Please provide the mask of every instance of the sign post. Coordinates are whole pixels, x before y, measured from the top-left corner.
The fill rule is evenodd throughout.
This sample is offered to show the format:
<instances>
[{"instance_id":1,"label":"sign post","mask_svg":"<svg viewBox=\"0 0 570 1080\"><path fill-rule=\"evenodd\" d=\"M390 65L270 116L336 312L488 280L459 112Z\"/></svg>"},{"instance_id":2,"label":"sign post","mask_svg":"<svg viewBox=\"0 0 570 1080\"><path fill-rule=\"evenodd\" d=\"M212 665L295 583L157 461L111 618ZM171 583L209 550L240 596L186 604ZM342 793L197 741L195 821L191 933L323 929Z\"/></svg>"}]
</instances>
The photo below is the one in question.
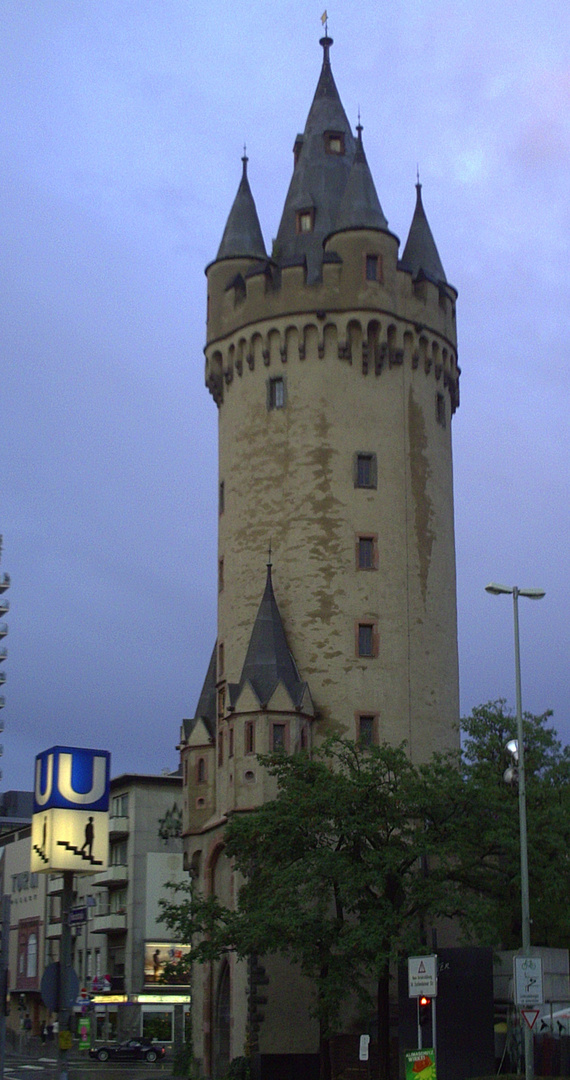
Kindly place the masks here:
<instances>
[{"instance_id":1,"label":"sign post","mask_svg":"<svg viewBox=\"0 0 570 1080\"><path fill-rule=\"evenodd\" d=\"M431 1080L435 1080L436 1026L437 968L437 955L433 955L408 958L408 987L409 997L417 999L417 1043L420 1050L424 1049L424 1029L428 1029L432 1044L429 1048L434 1058L425 1067L433 1068L431 1075Z\"/></svg>"},{"instance_id":2,"label":"sign post","mask_svg":"<svg viewBox=\"0 0 570 1080\"><path fill-rule=\"evenodd\" d=\"M56 746L36 756L31 847L31 870L37 872L63 872L62 913L59 964L58 1013L59 1080L68 1080L68 1052L72 1044L70 1021L73 1000L77 994L77 977L71 966L71 924L83 921L84 909L73 909L73 874L92 873L108 866L108 818L110 779L110 753L105 751L73 747Z\"/></svg>"}]
</instances>

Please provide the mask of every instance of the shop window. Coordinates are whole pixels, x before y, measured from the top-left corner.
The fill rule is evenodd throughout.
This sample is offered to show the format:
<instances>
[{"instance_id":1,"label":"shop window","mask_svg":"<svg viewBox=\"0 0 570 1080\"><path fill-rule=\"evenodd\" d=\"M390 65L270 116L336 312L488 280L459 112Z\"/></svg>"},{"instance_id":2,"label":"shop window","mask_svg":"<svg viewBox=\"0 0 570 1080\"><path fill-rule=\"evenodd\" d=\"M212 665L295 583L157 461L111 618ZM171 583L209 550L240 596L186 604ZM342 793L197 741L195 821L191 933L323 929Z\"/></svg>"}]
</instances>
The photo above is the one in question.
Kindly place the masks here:
<instances>
[{"instance_id":1,"label":"shop window","mask_svg":"<svg viewBox=\"0 0 570 1080\"><path fill-rule=\"evenodd\" d=\"M35 978L37 974L37 947L38 943L36 933L30 933L27 940L27 953L26 976L29 978Z\"/></svg>"}]
</instances>

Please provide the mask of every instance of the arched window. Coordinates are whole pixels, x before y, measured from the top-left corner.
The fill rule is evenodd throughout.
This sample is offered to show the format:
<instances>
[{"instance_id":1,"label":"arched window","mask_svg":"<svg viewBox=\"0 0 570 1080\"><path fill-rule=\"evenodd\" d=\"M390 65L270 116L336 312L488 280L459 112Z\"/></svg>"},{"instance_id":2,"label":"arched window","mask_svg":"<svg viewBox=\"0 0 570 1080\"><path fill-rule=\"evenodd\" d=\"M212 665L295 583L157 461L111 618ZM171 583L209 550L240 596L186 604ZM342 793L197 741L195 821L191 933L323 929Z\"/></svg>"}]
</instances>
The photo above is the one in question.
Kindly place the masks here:
<instances>
[{"instance_id":1,"label":"arched window","mask_svg":"<svg viewBox=\"0 0 570 1080\"><path fill-rule=\"evenodd\" d=\"M34 978L37 974L37 937L35 933L29 933L27 944L27 961L26 974L28 978Z\"/></svg>"}]
</instances>

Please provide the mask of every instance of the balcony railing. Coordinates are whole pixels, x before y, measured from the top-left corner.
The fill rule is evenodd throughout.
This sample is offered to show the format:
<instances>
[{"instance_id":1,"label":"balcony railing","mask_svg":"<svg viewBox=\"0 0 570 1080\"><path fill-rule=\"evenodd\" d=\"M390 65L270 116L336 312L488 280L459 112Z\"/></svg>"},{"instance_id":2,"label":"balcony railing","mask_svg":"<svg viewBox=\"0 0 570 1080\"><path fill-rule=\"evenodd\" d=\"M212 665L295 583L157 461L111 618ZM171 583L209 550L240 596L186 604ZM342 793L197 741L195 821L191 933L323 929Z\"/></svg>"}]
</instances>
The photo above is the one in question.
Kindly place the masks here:
<instances>
[{"instance_id":1,"label":"balcony railing","mask_svg":"<svg viewBox=\"0 0 570 1080\"><path fill-rule=\"evenodd\" d=\"M93 933L107 933L126 932L127 928L127 919L126 910L122 909L116 911L98 912L93 918L90 928Z\"/></svg>"},{"instance_id":2,"label":"balcony railing","mask_svg":"<svg viewBox=\"0 0 570 1080\"><path fill-rule=\"evenodd\" d=\"M106 870L99 872L93 880L93 884L99 886L113 887L121 885L125 885L128 881L128 867L124 864L110 865Z\"/></svg>"},{"instance_id":3,"label":"balcony railing","mask_svg":"<svg viewBox=\"0 0 570 1080\"><path fill-rule=\"evenodd\" d=\"M125 815L113 815L111 814L109 818L109 840L115 840L121 837L128 836L129 832L129 818Z\"/></svg>"}]
</instances>

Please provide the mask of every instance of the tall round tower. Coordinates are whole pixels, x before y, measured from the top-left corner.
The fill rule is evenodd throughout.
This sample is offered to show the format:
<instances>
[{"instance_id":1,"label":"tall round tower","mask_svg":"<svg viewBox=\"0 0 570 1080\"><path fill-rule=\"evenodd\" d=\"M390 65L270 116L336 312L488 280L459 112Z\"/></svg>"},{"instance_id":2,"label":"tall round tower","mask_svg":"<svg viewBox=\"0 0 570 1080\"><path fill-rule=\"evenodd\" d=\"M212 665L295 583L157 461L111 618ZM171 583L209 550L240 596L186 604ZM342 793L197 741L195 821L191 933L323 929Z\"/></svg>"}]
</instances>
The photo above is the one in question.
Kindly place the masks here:
<instances>
[{"instance_id":1,"label":"tall round tower","mask_svg":"<svg viewBox=\"0 0 570 1080\"><path fill-rule=\"evenodd\" d=\"M256 762L256 753L314 745L332 732L368 743L405 741L414 762L458 744L458 679L451 420L459 401L455 315L456 291L447 282L422 204L420 184L408 240L399 259L399 239L389 230L366 159L360 126L352 134L332 74L329 54L332 40L324 37L322 69L304 131L295 141L293 172L272 254L267 255L243 159L243 174L217 256L208 268L206 382L219 410L218 640L196 717L183 726L181 744L186 780L185 830L188 861L212 888L231 889L219 866L220 835L227 813L259 804L274 793ZM202 1004L216 1029L215 976ZM227 998L236 1013L237 975Z\"/></svg>"}]
</instances>

